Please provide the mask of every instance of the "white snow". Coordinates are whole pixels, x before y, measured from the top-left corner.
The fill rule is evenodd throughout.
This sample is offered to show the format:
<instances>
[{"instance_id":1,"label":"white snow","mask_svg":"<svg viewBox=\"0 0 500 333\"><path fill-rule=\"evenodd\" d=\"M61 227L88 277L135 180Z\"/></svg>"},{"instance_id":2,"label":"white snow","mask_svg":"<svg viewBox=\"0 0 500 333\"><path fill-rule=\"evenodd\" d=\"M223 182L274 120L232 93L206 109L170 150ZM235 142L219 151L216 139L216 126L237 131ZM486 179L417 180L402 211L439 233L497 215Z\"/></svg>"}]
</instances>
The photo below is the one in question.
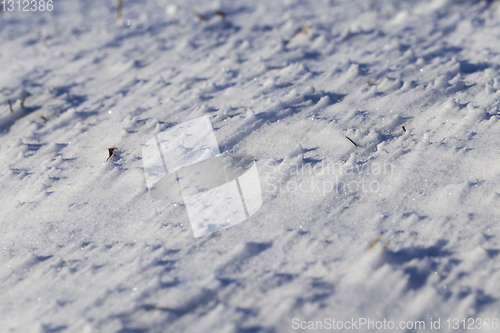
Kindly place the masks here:
<instances>
[{"instance_id":1,"label":"white snow","mask_svg":"<svg viewBox=\"0 0 500 333\"><path fill-rule=\"evenodd\" d=\"M353 332L406 332L399 323L423 321L426 326L414 332L432 331L430 322L440 319L442 331L449 331L447 319L489 321L474 331L496 332L492 322L500 320L500 149L500 2L480 0L369 0L200 1L161 0L123 1L123 21L116 22L115 1L55 1L53 12L2 12L0 16L0 332L274 332L310 331L319 322L365 320L395 322L395 330L360 327ZM262 202L249 200L250 218L218 232L195 239L193 231L202 230L205 213L200 201L237 202L242 189L220 192L220 197L184 202L177 200L155 200L147 189L162 176L163 168L157 159L147 185L142 151L156 148L147 141L209 116L218 148L212 138L208 147L194 144L213 134L196 130L175 136L178 146L170 147L182 166L220 154L236 171L258 172ZM214 166L198 171L200 185L215 183ZM224 211L212 210L214 217L243 216L236 203ZM259 196L251 178L242 178L245 196ZM202 225L191 227L187 204L200 211L191 218ZM186 146L193 148L192 155L178 154ZM116 148L107 162L108 148Z\"/></svg>"}]
</instances>

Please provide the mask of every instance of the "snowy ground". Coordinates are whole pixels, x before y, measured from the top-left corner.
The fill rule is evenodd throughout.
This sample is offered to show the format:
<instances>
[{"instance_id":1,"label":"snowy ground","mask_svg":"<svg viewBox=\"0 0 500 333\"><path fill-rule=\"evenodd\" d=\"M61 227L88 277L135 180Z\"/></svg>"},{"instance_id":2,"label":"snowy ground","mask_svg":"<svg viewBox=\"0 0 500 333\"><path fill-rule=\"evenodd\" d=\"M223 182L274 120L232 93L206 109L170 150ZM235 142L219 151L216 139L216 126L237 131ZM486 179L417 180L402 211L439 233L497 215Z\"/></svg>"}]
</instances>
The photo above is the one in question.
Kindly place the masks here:
<instances>
[{"instance_id":1,"label":"snowy ground","mask_svg":"<svg viewBox=\"0 0 500 333\"><path fill-rule=\"evenodd\" d=\"M476 332L495 332L494 321L500 319L500 149L500 5L496 2L465 0L374 0L192 1L193 7L208 20L200 22L183 0L124 1L123 22L116 24L114 1L55 1L53 12L3 12L0 16L0 332L280 332L307 331L308 321L352 321L361 318L395 322L394 332L431 332L431 320L440 319L442 331L464 332L462 319L469 326L473 317ZM142 147L149 138L175 125L209 114L221 152L253 155L257 161L263 199L262 208L248 220L212 235L194 238L185 206L174 202L154 200L148 192L142 165ZM425 321L425 329L399 330L400 321ZM460 322L457 330L447 330L449 318ZM392 330L363 327L349 331L363 332ZM105 162L110 147L116 147L114 156ZM223 9L226 19L214 14Z\"/></svg>"}]
</instances>

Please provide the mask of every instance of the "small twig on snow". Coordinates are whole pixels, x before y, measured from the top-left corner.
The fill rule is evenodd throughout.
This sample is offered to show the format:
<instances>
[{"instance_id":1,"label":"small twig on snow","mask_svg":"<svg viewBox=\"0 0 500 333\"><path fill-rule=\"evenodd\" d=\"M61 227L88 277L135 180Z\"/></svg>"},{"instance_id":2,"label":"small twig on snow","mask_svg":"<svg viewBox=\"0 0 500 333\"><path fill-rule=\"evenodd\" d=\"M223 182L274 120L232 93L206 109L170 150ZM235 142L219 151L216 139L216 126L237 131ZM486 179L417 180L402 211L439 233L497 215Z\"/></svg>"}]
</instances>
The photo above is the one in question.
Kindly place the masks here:
<instances>
[{"instance_id":1,"label":"small twig on snow","mask_svg":"<svg viewBox=\"0 0 500 333\"><path fill-rule=\"evenodd\" d=\"M220 16L222 19L226 18L226 13L221 10L217 10L216 13L216 15Z\"/></svg>"},{"instance_id":2,"label":"small twig on snow","mask_svg":"<svg viewBox=\"0 0 500 333\"><path fill-rule=\"evenodd\" d=\"M120 21L122 18L122 0L117 0L117 21Z\"/></svg>"},{"instance_id":3,"label":"small twig on snow","mask_svg":"<svg viewBox=\"0 0 500 333\"><path fill-rule=\"evenodd\" d=\"M290 43L293 39L297 37L298 35L307 33L312 27L310 24L305 25L303 28L298 31L287 40L285 40L285 44L286 44Z\"/></svg>"},{"instance_id":4,"label":"small twig on snow","mask_svg":"<svg viewBox=\"0 0 500 333\"><path fill-rule=\"evenodd\" d=\"M22 100L20 105L22 106L20 107L24 107L24 104L28 96L30 96L30 93L26 93L25 97L22 99L24 100Z\"/></svg>"},{"instance_id":5,"label":"small twig on snow","mask_svg":"<svg viewBox=\"0 0 500 333\"><path fill-rule=\"evenodd\" d=\"M380 239L382 235L380 232L377 237L375 239L369 246L365 252L365 253L369 251L377 244Z\"/></svg>"},{"instance_id":6,"label":"small twig on snow","mask_svg":"<svg viewBox=\"0 0 500 333\"><path fill-rule=\"evenodd\" d=\"M108 161L114 154L114 150L117 148L112 147L114 148L108 148L109 155L107 159L105 160Z\"/></svg>"},{"instance_id":7,"label":"small twig on snow","mask_svg":"<svg viewBox=\"0 0 500 333\"><path fill-rule=\"evenodd\" d=\"M346 136L347 139L353 144L357 147L358 146L353 140Z\"/></svg>"},{"instance_id":8,"label":"small twig on snow","mask_svg":"<svg viewBox=\"0 0 500 333\"><path fill-rule=\"evenodd\" d=\"M191 10L194 15L198 18L198 20L205 22L207 22L208 21L206 17L196 11L191 3L189 3L190 10Z\"/></svg>"}]
</instances>

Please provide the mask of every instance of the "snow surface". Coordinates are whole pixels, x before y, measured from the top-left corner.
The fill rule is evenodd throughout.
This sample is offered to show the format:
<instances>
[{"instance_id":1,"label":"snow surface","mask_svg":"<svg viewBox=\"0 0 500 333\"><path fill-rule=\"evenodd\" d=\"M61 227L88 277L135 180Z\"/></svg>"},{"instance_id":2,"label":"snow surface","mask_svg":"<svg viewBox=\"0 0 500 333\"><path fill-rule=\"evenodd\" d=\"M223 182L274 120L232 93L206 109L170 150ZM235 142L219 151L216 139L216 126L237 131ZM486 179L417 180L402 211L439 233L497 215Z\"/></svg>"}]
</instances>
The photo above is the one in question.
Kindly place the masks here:
<instances>
[{"instance_id":1,"label":"snow surface","mask_svg":"<svg viewBox=\"0 0 500 333\"><path fill-rule=\"evenodd\" d=\"M452 0L374 0L192 1L192 7L208 21L200 21L182 0L123 1L123 21L116 24L115 1L55 1L53 12L3 12L0 17L0 332L292 332L292 321L341 320L364 318L397 322L424 320L430 332L429 319L466 318L500 318L500 245L499 241L500 171L500 6L496 1ZM142 162L142 148L149 139L171 127L209 114L221 153L254 156L259 173L263 202L259 211L248 220L214 234L195 239L184 204L153 199L148 192ZM116 152L107 162L108 147ZM386 331L366 328L351 331ZM226 19L214 14L224 10ZM474 331L495 332L485 328Z\"/></svg>"}]
</instances>

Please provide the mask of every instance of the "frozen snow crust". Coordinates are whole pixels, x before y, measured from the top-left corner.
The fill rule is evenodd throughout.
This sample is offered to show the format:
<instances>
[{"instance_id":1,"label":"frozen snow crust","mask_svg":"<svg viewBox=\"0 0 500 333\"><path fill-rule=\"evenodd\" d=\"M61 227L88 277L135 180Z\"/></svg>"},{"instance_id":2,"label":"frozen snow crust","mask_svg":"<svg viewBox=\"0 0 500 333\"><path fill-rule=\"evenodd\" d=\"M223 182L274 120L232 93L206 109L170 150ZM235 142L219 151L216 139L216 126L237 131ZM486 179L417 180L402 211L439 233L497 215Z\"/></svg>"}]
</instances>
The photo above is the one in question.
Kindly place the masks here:
<instances>
[{"instance_id":1,"label":"frozen snow crust","mask_svg":"<svg viewBox=\"0 0 500 333\"><path fill-rule=\"evenodd\" d=\"M448 318L500 319L500 246L499 242L500 172L500 8L498 1L450 0L410 1L382 0L291 1L192 1L193 8L208 21L199 21L185 1L123 1L123 22L115 23L115 1L64 1L56 1L53 12L4 12L0 18L0 332L292 332L297 322L367 318L373 321L426 321L426 328L414 332L430 332L430 320L440 319L443 328ZM147 191L141 153L146 140L180 123L209 115L221 153L255 156L262 192L263 206L250 219L214 234L195 239L183 202L154 200ZM363 327L352 332L388 331ZM114 156L105 162L111 147L116 147ZM226 19L214 13L222 9ZM484 327L476 331L495 332Z\"/></svg>"}]
</instances>

